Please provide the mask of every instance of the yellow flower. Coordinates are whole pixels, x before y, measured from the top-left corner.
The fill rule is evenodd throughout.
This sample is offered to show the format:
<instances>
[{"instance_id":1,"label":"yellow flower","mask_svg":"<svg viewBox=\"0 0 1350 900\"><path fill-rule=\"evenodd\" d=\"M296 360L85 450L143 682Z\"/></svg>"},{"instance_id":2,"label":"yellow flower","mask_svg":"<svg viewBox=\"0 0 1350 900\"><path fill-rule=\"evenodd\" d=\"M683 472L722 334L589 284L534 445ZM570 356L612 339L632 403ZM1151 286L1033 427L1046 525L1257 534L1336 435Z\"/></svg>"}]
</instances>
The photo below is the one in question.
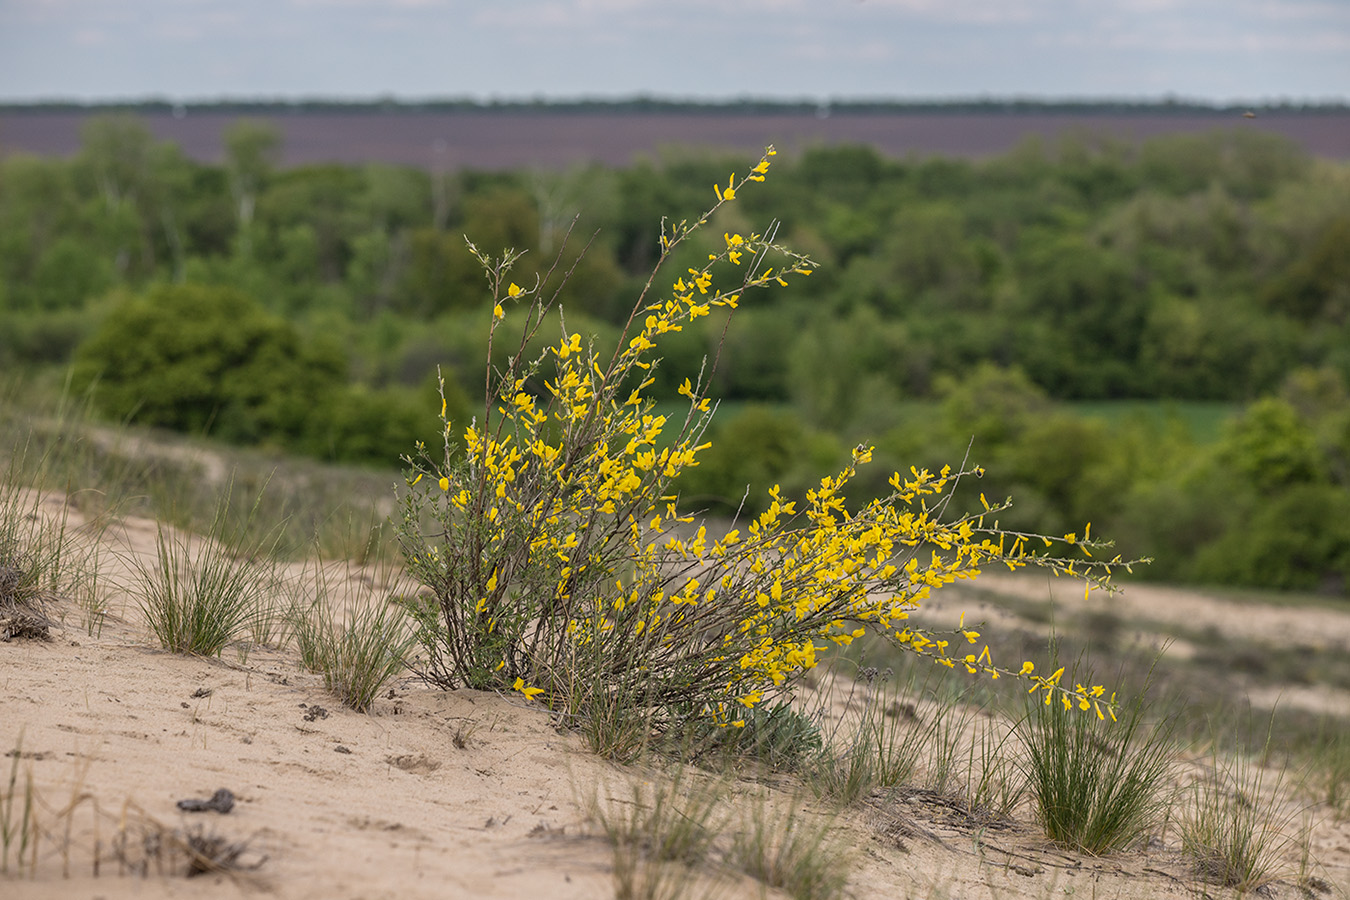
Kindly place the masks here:
<instances>
[{"instance_id":1,"label":"yellow flower","mask_svg":"<svg viewBox=\"0 0 1350 900\"><path fill-rule=\"evenodd\" d=\"M495 304L493 312L494 319L499 320L503 319L505 314L503 307L499 304Z\"/></svg>"},{"instance_id":2,"label":"yellow flower","mask_svg":"<svg viewBox=\"0 0 1350 900\"><path fill-rule=\"evenodd\" d=\"M735 198L735 190L734 186L735 176L733 172L730 177L728 186L724 191L719 185L715 183L714 188L716 194L719 200L731 200Z\"/></svg>"},{"instance_id":3,"label":"yellow flower","mask_svg":"<svg viewBox=\"0 0 1350 900\"><path fill-rule=\"evenodd\" d=\"M523 293L523 289L513 282L509 286L507 292L509 297L514 298L518 297Z\"/></svg>"},{"instance_id":4,"label":"yellow flower","mask_svg":"<svg viewBox=\"0 0 1350 900\"><path fill-rule=\"evenodd\" d=\"M555 352L559 359L567 359L572 353L581 353L581 337L579 333L573 333L569 339L561 342Z\"/></svg>"},{"instance_id":5,"label":"yellow flower","mask_svg":"<svg viewBox=\"0 0 1350 900\"><path fill-rule=\"evenodd\" d=\"M533 700L539 694L543 693L543 689L536 687L527 687L522 677L518 677L513 685L513 689L525 695L527 699Z\"/></svg>"},{"instance_id":6,"label":"yellow flower","mask_svg":"<svg viewBox=\"0 0 1350 900\"><path fill-rule=\"evenodd\" d=\"M449 478L444 476L439 479L438 484L442 491L448 491L450 484Z\"/></svg>"}]
</instances>

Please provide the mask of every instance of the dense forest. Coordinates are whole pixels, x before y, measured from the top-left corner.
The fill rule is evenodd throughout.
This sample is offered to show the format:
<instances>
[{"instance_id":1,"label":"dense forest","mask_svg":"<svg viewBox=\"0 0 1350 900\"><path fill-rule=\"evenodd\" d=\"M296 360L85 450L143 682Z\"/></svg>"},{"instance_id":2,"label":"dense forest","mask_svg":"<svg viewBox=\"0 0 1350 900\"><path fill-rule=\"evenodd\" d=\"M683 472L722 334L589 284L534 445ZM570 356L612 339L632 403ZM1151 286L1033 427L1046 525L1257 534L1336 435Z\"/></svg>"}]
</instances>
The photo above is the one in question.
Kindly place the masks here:
<instances>
[{"instance_id":1,"label":"dense forest","mask_svg":"<svg viewBox=\"0 0 1350 900\"><path fill-rule=\"evenodd\" d=\"M724 207L670 272L698 263L726 232L766 231L822 265L790 288L748 297L730 322L712 315L668 342L656 390L674 402L678 384L709 358L722 405L703 464L686 478L686 504L726 513L776 481L798 492L861 439L876 443L880 460L870 489L883 490L886 468L978 461L988 473L957 502L1014 496L1003 525L1114 536L1125 556L1155 555L1152 577L1347 592L1350 562L1350 168L1315 159L1271 134L1231 130L1123 144L1085 134L1051 144L1033 141L993 160L887 159L864 147L827 147L780 159L768 181ZM195 163L127 116L91 119L77 157L0 159L0 364L43 390L87 391L104 416L349 462L393 466L418 438L435 436L439 366L463 418L481 389L490 298L465 235L484 251L527 250L512 279L558 290L568 329L613 343L656 259L662 219L694 218L713 201L713 186L754 161L686 152L624 169L437 173L382 165L279 168L277 132L243 119L227 132L224 165ZM1220 428L1196 424L1215 410L1232 414Z\"/></svg>"}]
</instances>

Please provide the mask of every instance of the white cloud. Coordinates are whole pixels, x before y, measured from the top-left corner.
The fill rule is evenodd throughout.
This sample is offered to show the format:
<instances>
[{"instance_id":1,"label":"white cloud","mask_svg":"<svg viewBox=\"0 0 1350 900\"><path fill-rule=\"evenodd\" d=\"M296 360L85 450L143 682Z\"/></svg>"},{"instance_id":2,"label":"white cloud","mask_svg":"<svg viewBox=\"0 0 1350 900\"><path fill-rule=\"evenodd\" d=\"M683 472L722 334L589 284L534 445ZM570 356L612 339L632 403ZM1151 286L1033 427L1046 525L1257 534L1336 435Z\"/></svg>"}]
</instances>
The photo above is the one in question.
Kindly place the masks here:
<instances>
[{"instance_id":1,"label":"white cloud","mask_svg":"<svg viewBox=\"0 0 1350 900\"><path fill-rule=\"evenodd\" d=\"M1308 2L1298 2L1298 0L1247 0L1246 5L1255 13L1264 18L1294 22L1299 21L1322 21L1339 19L1343 25L1350 24L1350 5L1343 2L1319 2L1315 0Z\"/></svg>"},{"instance_id":2,"label":"white cloud","mask_svg":"<svg viewBox=\"0 0 1350 900\"><path fill-rule=\"evenodd\" d=\"M206 31L202 22L179 18L175 19L159 21L152 26L151 33L156 37L170 41L195 41L203 37Z\"/></svg>"}]
</instances>

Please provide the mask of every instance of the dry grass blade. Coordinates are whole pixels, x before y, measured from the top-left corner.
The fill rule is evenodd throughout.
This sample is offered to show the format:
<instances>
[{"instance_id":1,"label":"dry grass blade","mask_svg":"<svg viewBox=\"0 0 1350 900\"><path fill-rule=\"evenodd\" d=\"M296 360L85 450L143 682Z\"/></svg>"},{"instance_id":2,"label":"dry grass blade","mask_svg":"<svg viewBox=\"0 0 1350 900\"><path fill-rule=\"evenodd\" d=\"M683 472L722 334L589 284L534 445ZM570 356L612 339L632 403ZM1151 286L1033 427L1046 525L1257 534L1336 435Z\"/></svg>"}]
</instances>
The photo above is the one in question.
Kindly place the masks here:
<instances>
[{"instance_id":1,"label":"dry grass blade","mask_svg":"<svg viewBox=\"0 0 1350 900\"><path fill-rule=\"evenodd\" d=\"M22 756L22 736L10 754L12 760L8 782L4 792L0 797L0 874L9 874L11 853L14 857L17 874L22 875L25 867L25 855L30 873L35 865L36 849L38 838L33 780L30 772L24 773L23 786L19 787L19 769Z\"/></svg>"},{"instance_id":2,"label":"dry grass blade","mask_svg":"<svg viewBox=\"0 0 1350 900\"><path fill-rule=\"evenodd\" d=\"M79 861L83 853L93 875L99 877L105 864L115 863L119 874L192 877L210 873L234 874L257 870L267 859L252 852L251 840L237 841L199 825L189 828L171 828L160 823L130 800L115 814L101 808L96 796L85 787L86 764L77 768L67 802L52 804L49 791L39 789L30 771L21 771L20 760L33 756L23 751L21 737L7 755L12 759L7 783L0 784L0 875L36 878L43 863L59 858L61 878L71 878L73 861ZM99 835L111 835L105 843Z\"/></svg>"},{"instance_id":3,"label":"dry grass blade","mask_svg":"<svg viewBox=\"0 0 1350 900\"><path fill-rule=\"evenodd\" d=\"M170 828L153 819L133 804L127 803L117 820L117 826L110 843L110 857L117 865L120 874L170 876L190 878L205 874L224 873L233 875L255 871L266 862L267 856L260 855L250 856L252 839L236 841L202 825L185 828Z\"/></svg>"}]
</instances>

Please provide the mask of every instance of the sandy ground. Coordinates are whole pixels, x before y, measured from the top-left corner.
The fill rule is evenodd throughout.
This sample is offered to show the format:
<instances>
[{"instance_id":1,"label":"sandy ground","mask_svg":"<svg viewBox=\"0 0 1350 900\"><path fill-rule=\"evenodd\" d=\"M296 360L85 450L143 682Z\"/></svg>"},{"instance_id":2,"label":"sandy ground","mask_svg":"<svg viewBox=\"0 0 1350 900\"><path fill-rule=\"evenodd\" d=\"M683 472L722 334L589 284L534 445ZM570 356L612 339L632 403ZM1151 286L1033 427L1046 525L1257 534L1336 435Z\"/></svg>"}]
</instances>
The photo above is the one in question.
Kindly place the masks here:
<instances>
[{"instance_id":1,"label":"sandy ground","mask_svg":"<svg viewBox=\"0 0 1350 900\"><path fill-rule=\"evenodd\" d=\"M126 560L153 552L154 522L127 520L105 534L104 581L113 616L95 637L82 629L80 611L67 605L50 641L18 640L0 644L0 777L7 778L17 752L20 784L31 774L45 823L35 873L0 875L0 898L244 897L313 898L601 898L614 896L613 852L586 819L594 796L631 797L629 785L661 779L662 772L617 766L589 754L578 736L555 728L546 709L513 696L433 690L412 679L397 680L367 715L339 706L289 649L228 650L221 660L179 656L156 650L125 581ZM849 895L859 898L1133 898L1205 896L1181 859L1175 827L1161 832L1143 849L1099 859L1068 853L1047 844L1027 820L1006 825L976 822L930 796L878 797L841 815L834 824L850 871ZM1222 600L1188 592L1132 587L1114 601L1222 628L1294 628L1298 639L1348 640L1350 616L1310 610L1225 609ZM144 834L186 829L248 845L239 862L257 870L184 878L182 858L161 845L140 874L116 859L111 847L123 825L133 838L122 856L144 858ZM1350 822L1334 820L1327 809L1304 799L1301 810L1315 821L1310 842L1324 896L1343 896L1350 883ZM689 896L782 897L743 876L691 882ZM749 773L722 786L730 816L750 807L766 786ZM207 797L227 787L238 800L229 814L179 812L177 800ZM1268 890L1267 897L1304 897L1291 880L1298 856L1291 847L1289 878ZM809 816L828 812L813 802L795 800L779 784L774 803L799 805ZM1000 579L997 590L1045 592L1045 582Z\"/></svg>"}]
</instances>

